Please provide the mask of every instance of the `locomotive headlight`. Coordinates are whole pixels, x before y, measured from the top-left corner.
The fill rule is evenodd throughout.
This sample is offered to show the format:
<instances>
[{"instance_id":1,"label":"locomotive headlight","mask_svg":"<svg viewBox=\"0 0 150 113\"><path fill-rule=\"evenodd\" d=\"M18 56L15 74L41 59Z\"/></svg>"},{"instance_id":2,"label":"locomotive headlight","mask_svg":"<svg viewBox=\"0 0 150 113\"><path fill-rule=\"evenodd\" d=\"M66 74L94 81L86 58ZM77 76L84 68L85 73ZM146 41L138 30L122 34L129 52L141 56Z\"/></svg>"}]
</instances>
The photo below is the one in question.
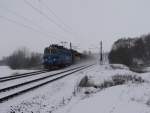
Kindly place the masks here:
<instances>
[{"instance_id":1,"label":"locomotive headlight","mask_svg":"<svg viewBox=\"0 0 150 113\"><path fill-rule=\"evenodd\" d=\"M56 61L56 58L54 58L53 61Z\"/></svg>"}]
</instances>

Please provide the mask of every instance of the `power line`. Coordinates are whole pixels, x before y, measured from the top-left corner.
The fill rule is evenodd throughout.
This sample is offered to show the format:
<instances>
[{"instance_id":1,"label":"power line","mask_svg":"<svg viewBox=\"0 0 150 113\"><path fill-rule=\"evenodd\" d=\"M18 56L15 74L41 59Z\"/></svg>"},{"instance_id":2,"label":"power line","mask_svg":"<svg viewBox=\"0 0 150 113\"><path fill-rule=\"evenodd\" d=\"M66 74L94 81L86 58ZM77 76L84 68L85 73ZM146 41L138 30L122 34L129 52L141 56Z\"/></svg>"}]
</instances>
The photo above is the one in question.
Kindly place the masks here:
<instances>
[{"instance_id":1,"label":"power line","mask_svg":"<svg viewBox=\"0 0 150 113\"><path fill-rule=\"evenodd\" d=\"M66 27L70 34L71 34L76 37L77 36L76 32L74 35L74 32L73 32L71 27L62 21L63 20L58 17L60 16L57 16L55 12L50 8L49 9L48 5L43 2L41 1L43 0L38 0L41 4L42 2L43 7L44 5L46 9L47 8L49 12L49 13L53 14L58 21L62 24L63 24L64 27L65 25L65 29Z\"/></svg>"},{"instance_id":2,"label":"power line","mask_svg":"<svg viewBox=\"0 0 150 113\"><path fill-rule=\"evenodd\" d=\"M59 28L66 32L69 32L67 30L63 28L60 24L57 23L43 12L39 9L35 7L29 2L26 0L24 0L25 3L37 12L41 15L43 16L51 22L53 23Z\"/></svg>"},{"instance_id":3,"label":"power line","mask_svg":"<svg viewBox=\"0 0 150 113\"><path fill-rule=\"evenodd\" d=\"M39 13L39 14L43 16L51 22L53 23L58 27L64 31L70 34L72 34L76 39L76 36L79 36L75 33L74 35L74 33L69 31L65 29L64 29L62 25L58 23L54 20L51 18L45 13L39 9L33 6L32 3L28 2L30 1L25 0L23 1L33 9ZM55 15L58 17L56 14ZM39 1L40 3L40 0ZM49 7L49 9L50 9L50 8ZM54 13L54 12L53 11L53 13Z\"/></svg>"},{"instance_id":4,"label":"power line","mask_svg":"<svg viewBox=\"0 0 150 113\"><path fill-rule=\"evenodd\" d=\"M61 23L67 28L69 28L67 29L71 31L68 31L72 34L76 36L75 37L77 36L76 32L75 35L74 32L73 32L71 27L62 21L63 20L58 17L60 16L57 16L55 12L50 8L49 9L48 5L43 2L41 1L43 0L39 0L39 2L43 4L45 7L46 8L47 8L49 12L55 16L58 21L60 21L60 23ZM70 30L70 29L71 29L72 30Z\"/></svg>"},{"instance_id":5,"label":"power line","mask_svg":"<svg viewBox=\"0 0 150 113\"><path fill-rule=\"evenodd\" d=\"M61 22L59 23L62 23L66 28L71 29L73 29L61 20L63 19L60 19L52 9L48 7L48 5L43 2L40 0L39 0L40 4L41 2L44 7L45 5L45 9L46 7L50 13L54 15L57 20Z\"/></svg>"},{"instance_id":6,"label":"power line","mask_svg":"<svg viewBox=\"0 0 150 113\"><path fill-rule=\"evenodd\" d=\"M39 30L37 30L33 28L32 27L22 23L18 22L17 21L4 16L0 16L0 18L8 21L12 23L16 24L25 28L30 29L34 31L42 34L49 37L57 38L57 37L49 35L50 34L46 34L44 33Z\"/></svg>"},{"instance_id":7,"label":"power line","mask_svg":"<svg viewBox=\"0 0 150 113\"><path fill-rule=\"evenodd\" d=\"M21 18L27 22L28 22L33 25L35 26L39 29L40 29L41 32L41 26L36 23L35 22L20 14L7 8L5 8L3 7L3 8L9 12L10 13L11 13L17 17ZM48 31L47 30L48 34L51 34L57 36L58 34ZM19 23L17 21L14 22ZM62 37L64 36L60 36L58 37ZM9 18L9 20L10 20L10 19ZM30 28L31 28L31 27L30 26ZM2 7L1 7L1 8L2 8Z\"/></svg>"}]
</instances>

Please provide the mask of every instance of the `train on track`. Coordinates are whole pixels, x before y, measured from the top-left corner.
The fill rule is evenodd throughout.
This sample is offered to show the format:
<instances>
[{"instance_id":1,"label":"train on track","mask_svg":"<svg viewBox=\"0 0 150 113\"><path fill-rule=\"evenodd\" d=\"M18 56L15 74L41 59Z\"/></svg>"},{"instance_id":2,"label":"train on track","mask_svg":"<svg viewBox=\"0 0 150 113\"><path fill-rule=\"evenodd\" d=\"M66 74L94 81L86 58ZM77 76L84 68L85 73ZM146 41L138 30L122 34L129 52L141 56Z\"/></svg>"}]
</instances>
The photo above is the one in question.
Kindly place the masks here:
<instances>
[{"instance_id":1,"label":"train on track","mask_svg":"<svg viewBox=\"0 0 150 113\"><path fill-rule=\"evenodd\" d=\"M54 44L50 45L51 46L45 48L44 50L43 61L44 68L49 69L58 68L68 66L72 64L77 60L80 60L82 56L82 54L78 52L77 51L72 49L68 49L63 46L57 45L58 44Z\"/></svg>"}]
</instances>

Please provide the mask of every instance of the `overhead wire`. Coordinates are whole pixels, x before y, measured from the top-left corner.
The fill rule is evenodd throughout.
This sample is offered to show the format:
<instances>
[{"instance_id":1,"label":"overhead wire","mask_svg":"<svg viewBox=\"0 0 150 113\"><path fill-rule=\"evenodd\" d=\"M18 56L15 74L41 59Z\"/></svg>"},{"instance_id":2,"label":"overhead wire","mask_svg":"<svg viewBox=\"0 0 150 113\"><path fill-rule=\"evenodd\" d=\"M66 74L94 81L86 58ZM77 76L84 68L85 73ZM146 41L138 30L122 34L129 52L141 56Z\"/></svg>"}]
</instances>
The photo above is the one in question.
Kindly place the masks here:
<instances>
[{"instance_id":1,"label":"overhead wire","mask_svg":"<svg viewBox=\"0 0 150 113\"><path fill-rule=\"evenodd\" d=\"M61 18L57 15L56 14L54 11L55 10L53 10L49 7L47 7L49 6L42 1L40 0L38 1L47 9L49 13L53 15L57 20L67 28L69 29L73 29L65 23L63 23L65 22L61 20L63 19L59 19Z\"/></svg>"},{"instance_id":2,"label":"overhead wire","mask_svg":"<svg viewBox=\"0 0 150 113\"><path fill-rule=\"evenodd\" d=\"M63 22L62 19L54 12L55 11L50 8L50 6L49 8L47 4L42 1L44 0L37 0L45 7L45 9L46 7L49 12L50 13L54 15L57 20L67 28L70 33L71 34L75 37L78 37L78 33L73 32L72 27L71 27L65 23L64 24L64 20Z\"/></svg>"},{"instance_id":3,"label":"overhead wire","mask_svg":"<svg viewBox=\"0 0 150 113\"><path fill-rule=\"evenodd\" d=\"M38 8L35 7L31 4L33 3L28 2L30 1L24 0L25 3L37 12L41 15L43 16L52 23L54 24L59 28L65 32L67 32L68 34L69 31L65 29L59 24L54 20L51 18L45 13Z\"/></svg>"},{"instance_id":4,"label":"overhead wire","mask_svg":"<svg viewBox=\"0 0 150 113\"><path fill-rule=\"evenodd\" d=\"M2 7L10 13L16 16L17 17L21 18L27 22L28 22L33 25L37 27L39 29L40 29L40 30L40 32L42 27L30 19L29 19L26 17L18 13L7 8L4 7ZM55 35L56 38L56 36L59 37L63 37L64 39L64 37L52 32L48 31L47 32L48 34ZM13 19L13 22L15 21L15 23L18 23L15 19L14 21ZM19 23L19 24L23 24L21 23ZM12 21L10 18L9 20L11 20ZM30 28L31 30L31 25ZM32 30L34 29L33 27ZM45 32L44 30L43 33ZM2 8L1 6L0 8ZM8 20L8 18L6 19ZM25 25L24 23L23 25ZM27 26L27 25L26 24L26 26ZM29 27L29 26L28 25L28 27ZM38 31L39 31L39 30L38 30Z\"/></svg>"},{"instance_id":5,"label":"overhead wire","mask_svg":"<svg viewBox=\"0 0 150 113\"><path fill-rule=\"evenodd\" d=\"M45 33L40 31L40 30L35 29L30 26L27 25L19 22L17 21L4 16L0 15L0 18L8 21L12 23L16 24L25 28L30 29L36 32L43 34L45 36L52 37L53 38L57 38L57 37L49 35L50 34L45 34Z\"/></svg>"}]
</instances>

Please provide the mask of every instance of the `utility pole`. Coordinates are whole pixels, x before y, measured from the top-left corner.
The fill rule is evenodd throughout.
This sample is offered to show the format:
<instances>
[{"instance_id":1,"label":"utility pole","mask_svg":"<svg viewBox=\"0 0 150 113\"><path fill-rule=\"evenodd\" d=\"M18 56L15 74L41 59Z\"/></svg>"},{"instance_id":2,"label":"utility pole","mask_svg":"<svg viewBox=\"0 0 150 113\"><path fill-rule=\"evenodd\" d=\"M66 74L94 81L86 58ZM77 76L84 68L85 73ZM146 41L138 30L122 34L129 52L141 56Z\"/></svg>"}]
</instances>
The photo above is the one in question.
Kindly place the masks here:
<instances>
[{"instance_id":1,"label":"utility pole","mask_svg":"<svg viewBox=\"0 0 150 113\"><path fill-rule=\"evenodd\" d=\"M73 64L74 62L74 58L72 48L72 43L70 41L70 48L72 60Z\"/></svg>"},{"instance_id":2,"label":"utility pole","mask_svg":"<svg viewBox=\"0 0 150 113\"><path fill-rule=\"evenodd\" d=\"M72 43L70 41L70 50L72 50Z\"/></svg>"},{"instance_id":3,"label":"utility pole","mask_svg":"<svg viewBox=\"0 0 150 113\"><path fill-rule=\"evenodd\" d=\"M104 63L103 62L103 58L102 45L102 40L100 43L100 64Z\"/></svg>"}]
</instances>

